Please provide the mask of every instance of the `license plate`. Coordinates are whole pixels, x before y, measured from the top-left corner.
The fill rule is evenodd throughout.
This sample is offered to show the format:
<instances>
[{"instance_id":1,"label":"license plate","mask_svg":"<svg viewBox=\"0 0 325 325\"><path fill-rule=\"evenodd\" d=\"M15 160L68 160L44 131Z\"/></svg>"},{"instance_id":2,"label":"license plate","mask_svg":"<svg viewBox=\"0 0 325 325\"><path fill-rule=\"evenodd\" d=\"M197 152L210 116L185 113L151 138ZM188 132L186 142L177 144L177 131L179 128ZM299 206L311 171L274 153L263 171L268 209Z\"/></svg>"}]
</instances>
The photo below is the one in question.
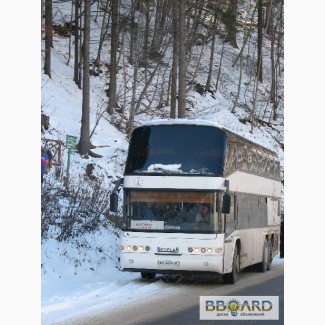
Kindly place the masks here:
<instances>
[{"instance_id":1,"label":"license plate","mask_svg":"<svg viewBox=\"0 0 325 325\"><path fill-rule=\"evenodd\" d=\"M157 263L158 265L163 266L180 266L180 261L176 261L164 260L158 260Z\"/></svg>"}]
</instances>

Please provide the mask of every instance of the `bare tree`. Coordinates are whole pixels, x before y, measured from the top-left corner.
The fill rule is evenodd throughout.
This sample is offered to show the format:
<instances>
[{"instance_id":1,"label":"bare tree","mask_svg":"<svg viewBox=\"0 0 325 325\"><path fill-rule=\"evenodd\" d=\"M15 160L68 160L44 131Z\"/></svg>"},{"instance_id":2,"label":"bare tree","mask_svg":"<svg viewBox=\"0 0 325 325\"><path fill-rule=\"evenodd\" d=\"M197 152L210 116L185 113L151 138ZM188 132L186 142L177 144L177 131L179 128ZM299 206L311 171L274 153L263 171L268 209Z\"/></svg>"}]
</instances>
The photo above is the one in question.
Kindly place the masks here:
<instances>
[{"instance_id":1,"label":"bare tree","mask_svg":"<svg viewBox=\"0 0 325 325\"><path fill-rule=\"evenodd\" d=\"M236 19L237 15L237 11L238 3L237 5L238 0L229 0L228 8L225 15L226 15L227 40L229 40L230 44L235 48L237 48L237 42L236 38L237 34L237 24Z\"/></svg>"},{"instance_id":2,"label":"bare tree","mask_svg":"<svg viewBox=\"0 0 325 325\"><path fill-rule=\"evenodd\" d=\"M112 0L111 6L112 12L112 16L111 39L111 53L110 72L109 95L109 100L108 111L111 116L114 112L114 109L117 105L117 98L116 94L117 88L116 82L117 66L117 61L116 59L117 55L118 33L118 27L119 13L118 15L119 7L119 0Z\"/></svg>"},{"instance_id":3,"label":"bare tree","mask_svg":"<svg viewBox=\"0 0 325 325\"><path fill-rule=\"evenodd\" d=\"M162 43L163 45L163 40L165 36L168 29L168 22L169 24L168 15L172 12L172 8L171 4L173 4L168 0L158 0L157 3L157 9L155 15L155 24L152 39L151 45L150 49L149 54L151 58L156 58L160 56L161 48Z\"/></svg>"},{"instance_id":4,"label":"bare tree","mask_svg":"<svg viewBox=\"0 0 325 325\"><path fill-rule=\"evenodd\" d=\"M90 38L90 24L91 0L85 0L84 17L84 28L83 51L83 76L82 99L82 111L81 126L80 139L77 147L80 154L82 156L90 155L96 157L100 156L95 154L89 150L94 147L90 141L90 81L89 68L90 56L89 52Z\"/></svg>"},{"instance_id":5,"label":"bare tree","mask_svg":"<svg viewBox=\"0 0 325 325\"><path fill-rule=\"evenodd\" d=\"M149 0L148 3L145 0L142 5L143 8L145 12L145 26L144 30L143 47L143 53L142 57L141 64L145 69L145 82L147 82L148 74L148 65L149 49L149 45L150 23L150 10L151 6Z\"/></svg>"},{"instance_id":6,"label":"bare tree","mask_svg":"<svg viewBox=\"0 0 325 325\"><path fill-rule=\"evenodd\" d=\"M276 77L275 58L275 48L274 50L275 44L275 29L273 25L273 7L269 6L268 11L268 16L270 19L269 27L268 30L267 30L271 37L271 49L270 53L271 61L271 96L270 100L274 103L276 100Z\"/></svg>"},{"instance_id":7,"label":"bare tree","mask_svg":"<svg viewBox=\"0 0 325 325\"><path fill-rule=\"evenodd\" d=\"M217 21L217 11L215 11L211 29L212 31L212 35L211 50L210 55L209 68L208 75L205 87L205 91L209 91L211 86L211 79L213 67L214 60L215 46L216 35Z\"/></svg>"},{"instance_id":8,"label":"bare tree","mask_svg":"<svg viewBox=\"0 0 325 325\"><path fill-rule=\"evenodd\" d=\"M283 33L283 1L276 2L274 6L272 0L271 0L270 13L272 23L268 24L273 26L270 28L271 32L271 63L272 67L271 94L271 102L273 102L273 112L272 117L275 122L277 119L278 97L278 77L281 76L281 72L279 58L280 58L281 48ZM277 9L278 15L275 20L275 11Z\"/></svg>"},{"instance_id":9,"label":"bare tree","mask_svg":"<svg viewBox=\"0 0 325 325\"><path fill-rule=\"evenodd\" d=\"M263 82L263 59L262 55L263 39L263 30L264 26L263 15L263 0L258 0L257 6L258 8L258 43L257 50L258 48L257 68L257 76L260 82Z\"/></svg>"},{"instance_id":10,"label":"bare tree","mask_svg":"<svg viewBox=\"0 0 325 325\"><path fill-rule=\"evenodd\" d=\"M43 18L45 18L45 5L44 1L46 0L41 0L41 39L43 39Z\"/></svg>"},{"instance_id":11,"label":"bare tree","mask_svg":"<svg viewBox=\"0 0 325 325\"><path fill-rule=\"evenodd\" d=\"M178 5L177 1L174 1L173 4L173 55L171 73L171 106L170 117L172 118L176 118L177 90L177 76L178 52L178 42L179 44L178 35L179 26L178 23Z\"/></svg>"},{"instance_id":12,"label":"bare tree","mask_svg":"<svg viewBox=\"0 0 325 325\"><path fill-rule=\"evenodd\" d=\"M244 28L243 40L243 44L241 49L239 53L232 66L234 68L239 57L240 58L240 62L239 66L240 72L238 83L237 92L231 111L234 114L238 103L239 98L241 89L242 78L243 72L243 52L247 42L249 34L250 34L252 26L250 25L249 29L247 31L247 28ZM247 19L247 15L245 18L244 26L246 26ZM249 5L250 7L250 2Z\"/></svg>"},{"instance_id":13,"label":"bare tree","mask_svg":"<svg viewBox=\"0 0 325 325\"><path fill-rule=\"evenodd\" d=\"M103 9L104 13L102 20L101 33L100 32L99 44L96 58L94 64L94 69L96 65L99 65L101 56L101 52L105 37L107 34L108 29L109 25L110 12L109 7L109 0L106 0L105 8ZM97 11L98 13L98 8Z\"/></svg>"},{"instance_id":14,"label":"bare tree","mask_svg":"<svg viewBox=\"0 0 325 325\"><path fill-rule=\"evenodd\" d=\"M193 11L193 13L191 16L192 21L189 29L188 35L187 50L190 51L192 46L196 44L197 39L198 35L198 30L202 16L202 14L204 6L204 1L201 1L195 0L191 7L189 8L189 12ZM188 19L187 22L190 23L190 19Z\"/></svg>"},{"instance_id":15,"label":"bare tree","mask_svg":"<svg viewBox=\"0 0 325 325\"><path fill-rule=\"evenodd\" d=\"M240 76L239 76L237 92L231 111L233 113L235 112L238 102L240 94L241 88L242 79L243 71L243 55L241 55L240 58L240 67L239 65L240 72ZM245 37L245 32L244 34L244 39Z\"/></svg>"},{"instance_id":16,"label":"bare tree","mask_svg":"<svg viewBox=\"0 0 325 325\"><path fill-rule=\"evenodd\" d=\"M72 31L73 15L74 5L74 1L72 1L71 4L70 23L69 21L69 46L68 59L66 64L69 65L71 57L71 41Z\"/></svg>"},{"instance_id":17,"label":"bare tree","mask_svg":"<svg viewBox=\"0 0 325 325\"><path fill-rule=\"evenodd\" d=\"M128 137L130 137L134 127L134 119L136 112L136 92L138 79L138 75L139 55L139 41L138 43L137 41L135 50L133 55L134 65L133 75L132 96L131 105L130 110L129 119L127 127L127 133ZM136 37L138 40L139 36L139 28L136 29L137 33Z\"/></svg>"},{"instance_id":18,"label":"bare tree","mask_svg":"<svg viewBox=\"0 0 325 325\"><path fill-rule=\"evenodd\" d=\"M185 21L185 0L179 0L179 78L178 82L179 82L178 105L178 118L185 118L186 100L186 44Z\"/></svg>"},{"instance_id":19,"label":"bare tree","mask_svg":"<svg viewBox=\"0 0 325 325\"><path fill-rule=\"evenodd\" d=\"M75 30L74 45L75 43L74 50L74 76L73 81L77 84L80 89L81 87L80 72L80 68L79 55L80 57L79 49L80 45L79 44L80 39L79 16L79 12L81 9L81 5L80 0L74 0L75 2Z\"/></svg>"},{"instance_id":20,"label":"bare tree","mask_svg":"<svg viewBox=\"0 0 325 325\"><path fill-rule=\"evenodd\" d=\"M219 84L221 73L222 64L224 53L225 42L223 42L220 56L219 65L218 70L216 83L215 87L215 91L217 92Z\"/></svg>"},{"instance_id":21,"label":"bare tree","mask_svg":"<svg viewBox=\"0 0 325 325\"><path fill-rule=\"evenodd\" d=\"M131 30L130 33L130 51L129 60L130 64L133 64L134 62L134 49L136 45L136 38L138 27L136 23L134 18L136 5L137 0L131 0L131 4L130 23Z\"/></svg>"},{"instance_id":22,"label":"bare tree","mask_svg":"<svg viewBox=\"0 0 325 325\"><path fill-rule=\"evenodd\" d=\"M51 49L53 46L53 38L52 17L52 0L45 0L45 50L44 69L44 73L49 76L50 79L51 77Z\"/></svg>"}]
</instances>

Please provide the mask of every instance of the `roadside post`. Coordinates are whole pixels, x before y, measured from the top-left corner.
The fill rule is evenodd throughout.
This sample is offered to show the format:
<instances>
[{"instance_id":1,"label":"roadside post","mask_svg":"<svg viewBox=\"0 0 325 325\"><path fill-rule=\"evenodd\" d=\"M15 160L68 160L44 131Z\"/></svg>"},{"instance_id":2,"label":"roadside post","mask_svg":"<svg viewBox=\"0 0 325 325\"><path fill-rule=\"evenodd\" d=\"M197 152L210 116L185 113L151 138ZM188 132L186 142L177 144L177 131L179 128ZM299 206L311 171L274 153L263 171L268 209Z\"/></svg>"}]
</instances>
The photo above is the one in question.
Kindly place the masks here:
<instances>
[{"instance_id":1,"label":"roadside post","mask_svg":"<svg viewBox=\"0 0 325 325\"><path fill-rule=\"evenodd\" d=\"M68 149L68 154L67 171L67 177L69 177L69 173L70 161L71 150L75 150L76 148L77 137L69 135L67 135L66 138L66 146Z\"/></svg>"}]
</instances>

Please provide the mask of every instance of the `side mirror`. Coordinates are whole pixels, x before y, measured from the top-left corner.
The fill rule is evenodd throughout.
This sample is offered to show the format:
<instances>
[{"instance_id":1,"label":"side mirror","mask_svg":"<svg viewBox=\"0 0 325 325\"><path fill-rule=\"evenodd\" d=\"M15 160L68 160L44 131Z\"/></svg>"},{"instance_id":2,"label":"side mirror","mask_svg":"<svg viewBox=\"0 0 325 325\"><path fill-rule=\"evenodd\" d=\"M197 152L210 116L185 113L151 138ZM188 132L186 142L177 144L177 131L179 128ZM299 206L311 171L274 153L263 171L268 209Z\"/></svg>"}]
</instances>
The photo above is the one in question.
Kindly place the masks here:
<instances>
[{"instance_id":1,"label":"side mirror","mask_svg":"<svg viewBox=\"0 0 325 325\"><path fill-rule=\"evenodd\" d=\"M225 193L223 196L222 213L224 214L228 214L230 213L231 197L229 193Z\"/></svg>"},{"instance_id":2,"label":"side mirror","mask_svg":"<svg viewBox=\"0 0 325 325\"><path fill-rule=\"evenodd\" d=\"M116 193L112 193L110 196L110 211L115 212L117 212L118 208L118 194Z\"/></svg>"}]
</instances>

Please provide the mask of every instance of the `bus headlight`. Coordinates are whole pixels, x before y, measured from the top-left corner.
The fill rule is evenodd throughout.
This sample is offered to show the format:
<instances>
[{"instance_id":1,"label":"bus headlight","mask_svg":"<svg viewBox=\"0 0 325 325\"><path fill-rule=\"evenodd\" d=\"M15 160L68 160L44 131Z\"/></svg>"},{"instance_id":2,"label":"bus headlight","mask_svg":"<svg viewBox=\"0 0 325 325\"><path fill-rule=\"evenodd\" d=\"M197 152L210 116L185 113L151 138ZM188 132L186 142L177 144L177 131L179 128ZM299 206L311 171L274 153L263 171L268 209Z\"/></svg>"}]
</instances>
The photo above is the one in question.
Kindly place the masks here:
<instances>
[{"instance_id":1,"label":"bus headlight","mask_svg":"<svg viewBox=\"0 0 325 325\"><path fill-rule=\"evenodd\" d=\"M146 246L142 245L142 246L135 245L131 246L132 245L128 245L126 246L120 246L120 250L122 251L131 252L149 252L151 248L149 247L151 246Z\"/></svg>"},{"instance_id":2,"label":"bus headlight","mask_svg":"<svg viewBox=\"0 0 325 325\"><path fill-rule=\"evenodd\" d=\"M199 254L200 253L204 254L208 253L209 254L213 253L213 249L209 247L208 248L206 247L193 247L195 248L189 247L188 250L189 253ZM218 253L220 253L220 249L222 253L222 248L217 248L215 251Z\"/></svg>"}]
</instances>

